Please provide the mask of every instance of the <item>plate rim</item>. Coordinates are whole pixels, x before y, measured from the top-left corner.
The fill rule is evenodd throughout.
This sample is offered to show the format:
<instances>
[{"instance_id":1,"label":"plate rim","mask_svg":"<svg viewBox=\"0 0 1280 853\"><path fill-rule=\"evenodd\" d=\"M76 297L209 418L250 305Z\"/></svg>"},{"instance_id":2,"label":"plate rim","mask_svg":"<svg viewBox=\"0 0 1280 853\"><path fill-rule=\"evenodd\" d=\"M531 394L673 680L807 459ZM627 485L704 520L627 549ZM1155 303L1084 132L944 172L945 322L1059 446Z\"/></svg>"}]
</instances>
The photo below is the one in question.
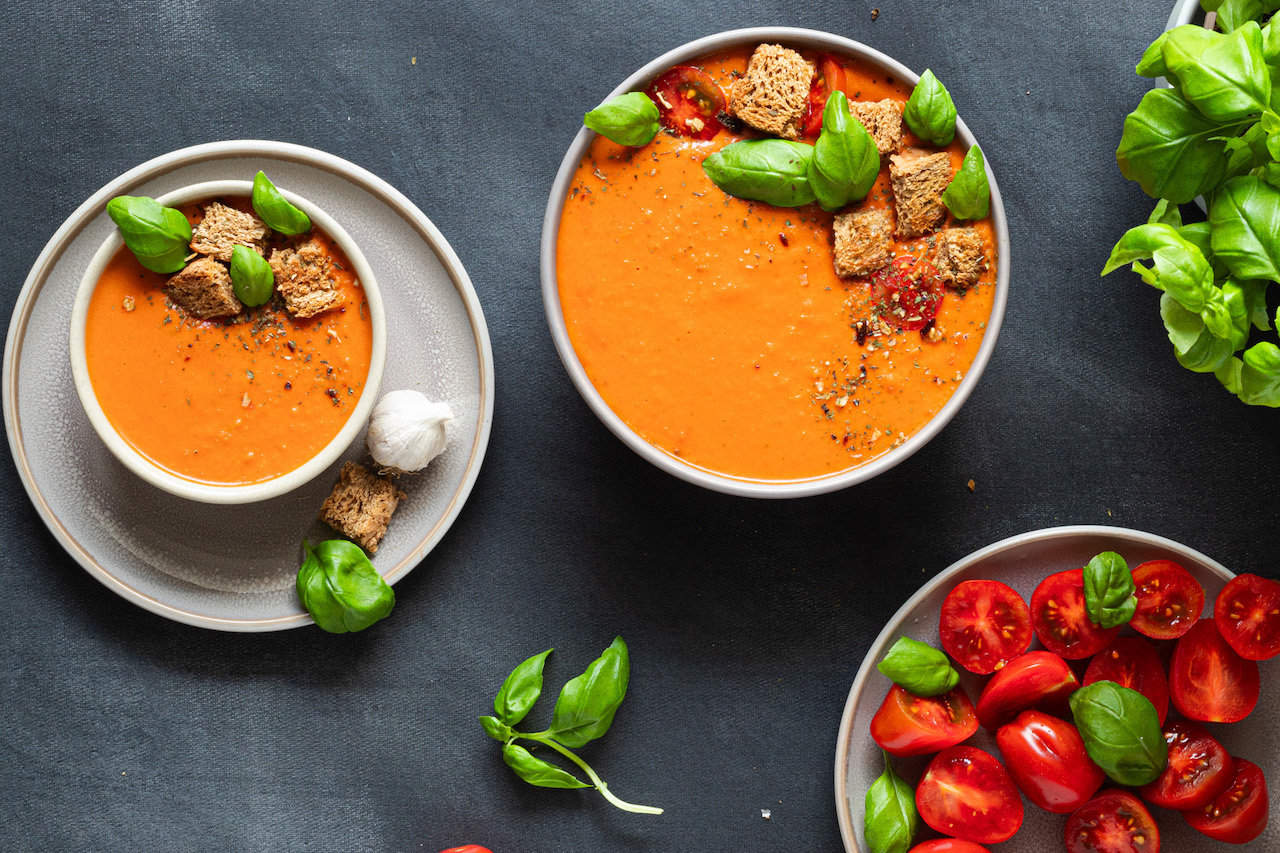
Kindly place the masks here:
<instances>
[{"instance_id":1,"label":"plate rim","mask_svg":"<svg viewBox=\"0 0 1280 853\"><path fill-rule=\"evenodd\" d=\"M315 168L354 183L391 208L413 228L436 255L452 281L467 314L476 348L479 367L480 405L471 453L460 481L442 515L402 560L382 574L393 585L415 568L453 525L475 484L490 441L495 395L493 352L486 321L472 281L456 252L435 224L403 193L365 168L328 152L295 143L255 139L232 139L196 144L158 155L118 175L94 192L61 223L36 257L15 302L6 337L0 388L6 434L13 462L28 497L43 522L64 550L95 579L128 601L162 617L193 626L226 631L249 632L280 630L311 624L313 620L306 611L275 617L242 619L203 614L169 604L113 575L72 535L41 493L26 455L17 408L21 348L33 309L56 261L118 190L156 177L183 166L205 161L234 158L268 157Z\"/></svg>"}]
</instances>

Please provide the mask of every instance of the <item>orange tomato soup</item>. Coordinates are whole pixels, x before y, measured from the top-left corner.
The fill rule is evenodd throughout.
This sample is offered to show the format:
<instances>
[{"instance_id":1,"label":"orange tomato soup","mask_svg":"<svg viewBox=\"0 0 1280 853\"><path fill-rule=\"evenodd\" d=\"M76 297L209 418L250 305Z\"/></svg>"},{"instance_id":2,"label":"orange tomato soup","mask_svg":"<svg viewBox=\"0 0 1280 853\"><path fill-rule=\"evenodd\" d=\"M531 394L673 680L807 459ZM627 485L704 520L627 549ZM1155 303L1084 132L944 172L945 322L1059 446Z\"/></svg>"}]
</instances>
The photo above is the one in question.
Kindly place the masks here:
<instances>
[{"instance_id":1,"label":"orange tomato soup","mask_svg":"<svg viewBox=\"0 0 1280 853\"><path fill-rule=\"evenodd\" d=\"M822 476L858 467L906 441L942 408L969 368L979 348L993 303L996 260L991 220L973 223L983 240L988 265L978 284L964 293L944 292L931 338L917 330L859 336L856 330L873 318L879 296L866 279L840 279L833 269L832 215L813 204L798 208L778 208L729 196L715 186L700 168L707 155L749 135L722 130L713 140L696 141L662 132L644 148L628 149L598 136L577 168L560 222L556 257L559 294L571 342L593 384L613 411L645 440L691 465L745 479L784 480ZM845 92L851 100L908 99L912 87L852 60L845 62ZM727 93L751 55L747 49L705 57L694 63L713 76ZM862 206L893 208L886 154L878 180ZM929 236L894 242L894 255L932 258ZM965 151L957 140L948 148L955 171ZM932 148L913 138L904 126L904 147Z\"/></svg>"},{"instance_id":2,"label":"orange tomato soup","mask_svg":"<svg viewBox=\"0 0 1280 853\"><path fill-rule=\"evenodd\" d=\"M123 246L110 261L95 287L87 314L85 344L90 381L104 413L125 441L155 464L186 479L212 484L239 485L269 480L297 468L321 450L341 430L362 394L371 359L372 327L364 292L344 254L326 235L311 232L335 261L332 271L344 298L341 306L308 319L295 319L275 300L226 320L193 321L167 303L163 287L169 276L148 271ZM222 200L243 208L248 200ZM199 207L183 208L195 220Z\"/></svg>"}]
</instances>

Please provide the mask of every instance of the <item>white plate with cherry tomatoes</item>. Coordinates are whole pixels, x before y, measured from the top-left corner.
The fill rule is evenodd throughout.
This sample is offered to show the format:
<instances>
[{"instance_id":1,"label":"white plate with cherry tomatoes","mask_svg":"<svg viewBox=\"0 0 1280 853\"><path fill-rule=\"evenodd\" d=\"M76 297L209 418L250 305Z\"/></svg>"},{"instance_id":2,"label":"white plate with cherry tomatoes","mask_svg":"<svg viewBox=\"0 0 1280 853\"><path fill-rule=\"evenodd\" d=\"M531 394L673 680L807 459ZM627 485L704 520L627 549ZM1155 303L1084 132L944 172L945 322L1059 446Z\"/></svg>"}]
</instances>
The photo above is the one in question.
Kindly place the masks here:
<instances>
[{"instance_id":1,"label":"white plate with cherry tomatoes","mask_svg":"<svg viewBox=\"0 0 1280 853\"><path fill-rule=\"evenodd\" d=\"M891 755L894 770L932 813L920 822L911 850L965 853L983 849L1045 852L1086 850L1098 834L1137 834L1135 853L1231 850L1280 850L1280 818L1244 844L1215 840L1193 828L1183 813L1151 802L1211 800L1219 812L1207 829L1216 836L1253 835L1280 785L1280 658L1254 664L1234 652L1260 659L1280 649L1280 585L1243 576L1218 597L1235 575L1215 560L1173 541L1140 531L1100 526L1072 526L1030 532L995 543L956 562L919 590L888 622L863 661L849 693L838 733L835 772L837 815L847 853L873 853L864 836L864 796L886 766L881 742L913 755ZM1168 747L1170 760L1183 770L1189 753L1204 756L1194 785L1170 788L1171 773L1139 791L1106 779L1094 790L1098 771L1075 773L1064 787L1051 778L1036 789L1027 754L1016 755L1018 739L1052 740L1061 728L1076 733L1066 699L1077 687L1101 679L1138 689L1156 711L1165 735L1183 725L1190 734ZM1078 570L1102 552L1117 552L1134 574L1138 604L1134 618L1121 627L1103 630L1087 619ZM876 669L890 648L903 635L947 652L960 681L955 690L921 705ZM988 835L981 847L925 843L973 833ZM1068 820L1078 840L1067 847ZM955 831L937 832L942 816ZM1215 603L1227 616L1217 628ZM1191 716L1235 722L1190 722ZM1268 796L1258 774L1273 782ZM942 629L944 604L948 610L946 637ZM1086 799L1074 820L1068 813ZM972 755L977 748L993 760ZM1249 623L1251 612L1264 621Z\"/></svg>"}]
</instances>

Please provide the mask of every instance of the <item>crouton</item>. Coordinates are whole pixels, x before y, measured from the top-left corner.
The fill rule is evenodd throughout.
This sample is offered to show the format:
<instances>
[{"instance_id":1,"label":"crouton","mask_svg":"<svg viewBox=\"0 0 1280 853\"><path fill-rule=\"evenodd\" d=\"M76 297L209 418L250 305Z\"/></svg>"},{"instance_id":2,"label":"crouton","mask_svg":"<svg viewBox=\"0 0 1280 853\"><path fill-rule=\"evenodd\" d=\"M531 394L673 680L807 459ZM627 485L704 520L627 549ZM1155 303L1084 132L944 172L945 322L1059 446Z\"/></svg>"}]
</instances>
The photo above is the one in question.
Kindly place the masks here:
<instances>
[{"instance_id":1,"label":"crouton","mask_svg":"<svg viewBox=\"0 0 1280 853\"><path fill-rule=\"evenodd\" d=\"M342 300L341 293L337 290L331 272L331 258L315 240L308 240L294 249L287 248L273 250L269 262L274 274L276 290L284 299L286 309L293 315L300 318L307 318L338 306Z\"/></svg>"},{"instance_id":2,"label":"crouton","mask_svg":"<svg viewBox=\"0 0 1280 853\"><path fill-rule=\"evenodd\" d=\"M959 291L963 291L976 284L987 264L980 235L972 228L946 228L938 234L933 262L939 277L947 286Z\"/></svg>"},{"instance_id":3,"label":"crouton","mask_svg":"<svg viewBox=\"0 0 1280 853\"><path fill-rule=\"evenodd\" d=\"M878 152L881 156L899 151L902 141L902 119L905 102L891 99L884 99L876 102L850 102L850 111L874 139Z\"/></svg>"},{"instance_id":4,"label":"crouton","mask_svg":"<svg viewBox=\"0 0 1280 853\"><path fill-rule=\"evenodd\" d=\"M892 224L888 215L883 210L875 208L845 213L836 216L834 220L834 264L837 275L844 277L864 276L883 267L892 260Z\"/></svg>"},{"instance_id":5,"label":"crouton","mask_svg":"<svg viewBox=\"0 0 1280 853\"><path fill-rule=\"evenodd\" d=\"M339 480L321 507L319 519L350 539L371 554L376 553L397 505L406 495L398 489L390 479L376 475L358 463L348 461L342 467Z\"/></svg>"},{"instance_id":6,"label":"crouton","mask_svg":"<svg viewBox=\"0 0 1280 853\"><path fill-rule=\"evenodd\" d=\"M896 233L901 237L912 237L926 234L938 226L945 217L946 209L941 200L942 194L953 177L948 152L927 153L917 149L908 149L905 153L890 156L890 175L897 217Z\"/></svg>"},{"instance_id":7,"label":"crouton","mask_svg":"<svg viewBox=\"0 0 1280 853\"><path fill-rule=\"evenodd\" d=\"M797 138L806 113L814 68L795 51L777 45L761 44L754 50L744 76L738 79L732 87L730 98L730 112L758 130L790 140Z\"/></svg>"},{"instance_id":8,"label":"crouton","mask_svg":"<svg viewBox=\"0 0 1280 853\"><path fill-rule=\"evenodd\" d=\"M255 214L238 210L215 201L205 206L203 218L193 229L190 247L193 251L204 254L225 262L230 262L234 245L245 245L260 252L268 228Z\"/></svg>"},{"instance_id":9,"label":"crouton","mask_svg":"<svg viewBox=\"0 0 1280 853\"><path fill-rule=\"evenodd\" d=\"M182 270L170 277L166 285L166 293L170 301L188 315L197 319L206 319L236 315L242 310L242 305L235 295L229 273L226 267L211 258L200 258L191 262Z\"/></svg>"}]
</instances>

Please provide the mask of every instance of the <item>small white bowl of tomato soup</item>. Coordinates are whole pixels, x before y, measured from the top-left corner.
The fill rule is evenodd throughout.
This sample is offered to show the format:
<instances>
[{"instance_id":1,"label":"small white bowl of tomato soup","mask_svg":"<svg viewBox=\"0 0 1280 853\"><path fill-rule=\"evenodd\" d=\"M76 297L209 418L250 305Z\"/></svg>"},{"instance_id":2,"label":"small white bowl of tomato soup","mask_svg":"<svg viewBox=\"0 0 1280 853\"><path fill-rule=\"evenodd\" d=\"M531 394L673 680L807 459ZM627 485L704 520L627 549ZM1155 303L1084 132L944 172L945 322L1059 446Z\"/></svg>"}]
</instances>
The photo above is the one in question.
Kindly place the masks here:
<instances>
[{"instance_id":1,"label":"small white bowl of tomato soup","mask_svg":"<svg viewBox=\"0 0 1280 853\"><path fill-rule=\"evenodd\" d=\"M246 504L277 497L306 484L335 462L360 434L376 401L386 356L386 321L376 280L362 252L341 225L316 205L281 187L283 197L310 217L312 230L291 239L270 233L262 254L313 239L325 255L342 304L303 320L284 310L278 297L231 317L197 321L168 301L164 288L170 276L144 269L115 230L93 257L77 291L70 327L70 355L75 388L91 424L113 455L132 472L153 486L180 497L211 504ZM194 223L211 201L249 212L252 181L206 181L158 196L160 204L179 209Z\"/></svg>"},{"instance_id":2,"label":"small white bowl of tomato soup","mask_svg":"<svg viewBox=\"0 0 1280 853\"><path fill-rule=\"evenodd\" d=\"M1008 298L1009 236L1001 196L988 160L990 215L966 226L980 234L986 263L978 283L961 291L941 290L928 326L867 333L878 311L869 279L840 278L833 265L833 215L815 204L786 208L732 197L717 187L700 167L709 155L736 141L764 137L747 127L711 128L685 117L690 136L665 128L644 147L626 148L583 128L572 141L551 189L541 242L541 284L547 319L561 359L579 393L602 422L640 456L681 479L717 491L751 497L801 497L848 487L884 472L920 449L950 421L973 390L994 348ZM887 55L850 39L806 29L768 27L725 32L686 43L643 66L608 95L645 91L665 106L692 80L711 80L725 99L758 45L777 44L796 51L816 69L814 80L834 79L852 102L906 101L920 77ZM845 210L892 207L888 153L867 199ZM947 152L953 174L976 139L961 119L953 143L928 149ZM922 257L935 246L930 235L895 241L895 258ZM901 150L926 146L905 127ZM939 229L959 225L948 213ZM672 115L688 115L677 102Z\"/></svg>"}]
</instances>

